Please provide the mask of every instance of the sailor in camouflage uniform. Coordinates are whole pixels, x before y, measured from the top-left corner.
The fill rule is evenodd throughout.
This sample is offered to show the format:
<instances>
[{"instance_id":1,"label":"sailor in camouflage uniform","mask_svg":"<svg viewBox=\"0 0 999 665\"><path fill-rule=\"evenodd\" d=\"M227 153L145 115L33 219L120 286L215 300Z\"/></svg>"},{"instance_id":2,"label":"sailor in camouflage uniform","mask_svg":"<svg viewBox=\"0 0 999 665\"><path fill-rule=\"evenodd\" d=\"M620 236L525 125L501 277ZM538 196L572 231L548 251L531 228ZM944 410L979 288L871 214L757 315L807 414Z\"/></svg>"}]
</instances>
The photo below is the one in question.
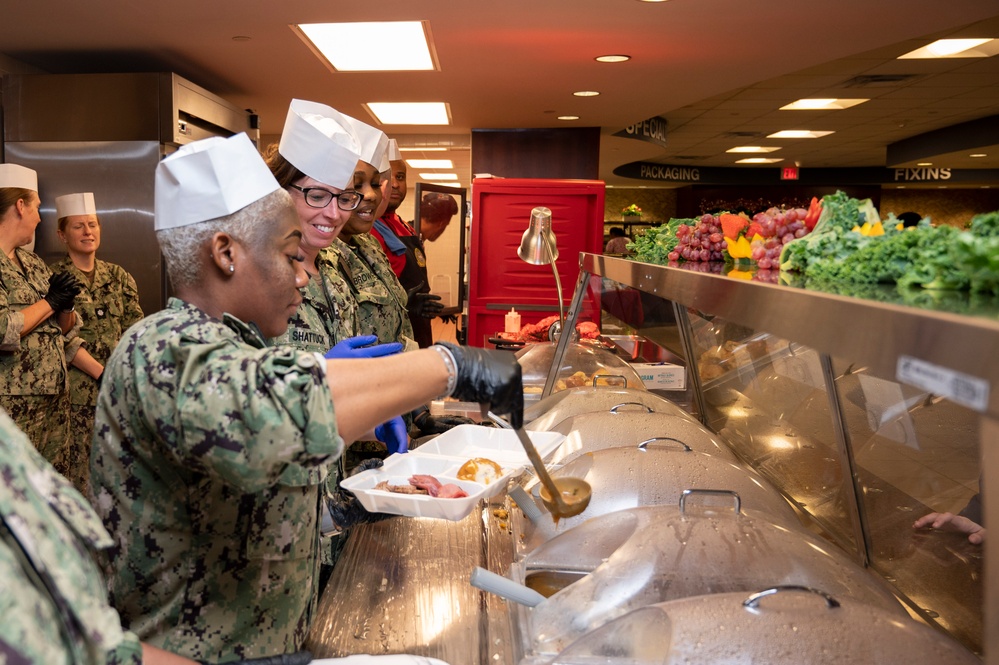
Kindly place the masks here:
<instances>
[{"instance_id":1,"label":"sailor in camouflage uniform","mask_svg":"<svg viewBox=\"0 0 999 665\"><path fill-rule=\"evenodd\" d=\"M91 468L91 499L115 543L109 561L111 601L132 631L152 644L211 664L297 652L306 637L316 604L320 502L326 474L347 442L439 393L481 402L522 422L523 396L519 366L510 354L443 345L411 354L359 360L326 360L320 355L284 346L267 347L265 338L281 336L302 299L299 291L308 281L299 250L300 224L288 193L280 188L244 133L228 139L214 138L187 144L158 164L156 175L156 229L177 299L128 330L108 362L99 396Z\"/></svg>"},{"instance_id":2,"label":"sailor in camouflage uniform","mask_svg":"<svg viewBox=\"0 0 999 665\"><path fill-rule=\"evenodd\" d=\"M132 276L119 265L95 259L101 240L101 226L97 214L93 192L62 195L56 198L56 212L59 238L66 244L68 255L49 267L54 274L68 273L83 287L75 300L76 309L84 324L78 333L86 349L96 362L88 371L75 366L69 367L70 397L70 452L73 462L69 477L81 492L86 495L89 476L89 461L99 377L108 358L125 330L143 317L136 285Z\"/></svg>"},{"instance_id":3,"label":"sailor in camouflage uniform","mask_svg":"<svg viewBox=\"0 0 999 665\"><path fill-rule=\"evenodd\" d=\"M53 276L40 258L22 247L32 241L35 229L40 221L37 176L33 170L14 164L0 164L0 319L0 404L45 457L63 474L71 474L75 465L69 450L69 399L67 375L67 358L73 360L78 353L89 356L80 349L81 340L75 336L81 322L73 311L73 300L81 286L68 276Z\"/></svg>"},{"instance_id":4,"label":"sailor in camouflage uniform","mask_svg":"<svg viewBox=\"0 0 999 665\"><path fill-rule=\"evenodd\" d=\"M332 290L324 275L335 271L320 252L333 242L349 215L361 200L361 194L343 189L351 182L359 154L358 144L348 130L336 120L337 112L325 105L296 99L291 102L280 143L271 145L266 151L265 160L276 180L291 196L301 225L303 265L310 279L301 291L303 300L289 322L288 330L281 336L269 340L270 345L286 345L332 357L377 357L401 351L399 344L370 346L371 339L352 340L357 304L342 290ZM346 524L333 524L331 520L323 529L322 550L323 563L332 566L343 547ZM331 467L327 480L328 499L333 500L342 495L337 488L343 471L338 464Z\"/></svg>"},{"instance_id":5,"label":"sailor in camouflage uniform","mask_svg":"<svg viewBox=\"0 0 999 665\"><path fill-rule=\"evenodd\" d=\"M36 452L30 442L5 413L0 413L0 542L0 662L9 663L120 665L158 664L167 654L140 644L136 635L123 629L118 613L107 603L107 590L95 553L110 546L112 541L88 502Z\"/></svg>"}]
</instances>

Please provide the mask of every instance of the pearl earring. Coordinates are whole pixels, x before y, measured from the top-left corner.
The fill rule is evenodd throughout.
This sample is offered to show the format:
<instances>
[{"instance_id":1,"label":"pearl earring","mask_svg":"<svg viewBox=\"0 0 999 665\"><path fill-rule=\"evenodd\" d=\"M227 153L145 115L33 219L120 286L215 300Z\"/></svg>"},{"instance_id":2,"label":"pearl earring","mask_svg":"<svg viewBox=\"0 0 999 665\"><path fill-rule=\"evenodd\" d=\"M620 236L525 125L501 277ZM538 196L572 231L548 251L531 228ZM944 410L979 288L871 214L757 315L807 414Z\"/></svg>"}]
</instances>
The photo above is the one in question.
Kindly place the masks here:
<instances>
[{"instance_id":1,"label":"pearl earring","mask_svg":"<svg viewBox=\"0 0 999 665\"><path fill-rule=\"evenodd\" d=\"M234 265L230 263L229 267L229 271L230 273L234 273L235 269Z\"/></svg>"}]
</instances>

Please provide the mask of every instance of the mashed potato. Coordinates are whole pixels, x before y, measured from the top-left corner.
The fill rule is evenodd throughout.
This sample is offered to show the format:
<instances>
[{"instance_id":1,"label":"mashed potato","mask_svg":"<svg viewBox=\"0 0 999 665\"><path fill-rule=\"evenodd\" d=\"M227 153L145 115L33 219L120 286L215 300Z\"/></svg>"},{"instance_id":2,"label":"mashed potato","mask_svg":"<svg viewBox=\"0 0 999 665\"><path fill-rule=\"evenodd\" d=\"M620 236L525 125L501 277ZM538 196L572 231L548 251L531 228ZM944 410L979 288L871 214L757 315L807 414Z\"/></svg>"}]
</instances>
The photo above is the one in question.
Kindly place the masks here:
<instances>
[{"instance_id":1,"label":"mashed potato","mask_svg":"<svg viewBox=\"0 0 999 665\"><path fill-rule=\"evenodd\" d=\"M457 479L472 481L482 484L487 485L494 481L502 475L502 468L494 461L484 458L473 458L464 463L460 468L457 474Z\"/></svg>"}]
</instances>

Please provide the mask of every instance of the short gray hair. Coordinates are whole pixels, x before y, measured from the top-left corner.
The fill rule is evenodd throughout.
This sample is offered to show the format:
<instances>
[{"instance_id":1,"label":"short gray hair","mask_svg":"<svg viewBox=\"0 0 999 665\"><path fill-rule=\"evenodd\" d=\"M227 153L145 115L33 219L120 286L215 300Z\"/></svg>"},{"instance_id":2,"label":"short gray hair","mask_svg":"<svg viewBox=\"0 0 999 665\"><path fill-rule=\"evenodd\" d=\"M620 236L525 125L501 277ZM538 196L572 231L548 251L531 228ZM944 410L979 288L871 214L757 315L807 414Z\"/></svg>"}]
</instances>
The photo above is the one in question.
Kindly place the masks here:
<instances>
[{"instance_id":1,"label":"short gray hair","mask_svg":"<svg viewBox=\"0 0 999 665\"><path fill-rule=\"evenodd\" d=\"M156 236L165 260L167 271L174 289L194 287L199 284L202 271L206 263L205 245L215 233L223 232L251 248L260 248L272 238L268 222L275 220L282 212L291 211L294 215L294 206L290 195L283 189L279 189L229 215L194 224L156 231Z\"/></svg>"}]
</instances>

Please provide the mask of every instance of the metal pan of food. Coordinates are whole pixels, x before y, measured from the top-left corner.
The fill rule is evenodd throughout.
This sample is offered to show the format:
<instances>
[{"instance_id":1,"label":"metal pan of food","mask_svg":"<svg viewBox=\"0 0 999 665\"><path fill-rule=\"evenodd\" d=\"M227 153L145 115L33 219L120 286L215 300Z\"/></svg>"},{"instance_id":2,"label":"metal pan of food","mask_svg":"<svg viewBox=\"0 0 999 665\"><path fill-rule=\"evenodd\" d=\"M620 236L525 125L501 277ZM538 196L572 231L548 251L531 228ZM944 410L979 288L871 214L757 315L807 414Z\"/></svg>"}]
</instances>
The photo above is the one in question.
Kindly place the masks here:
<instances>
[{"instance_id":1,"label":"metal pan of food","mask_svg":"<svg viewBox=\"0 0 999 665\"><path fill-rule=\"evenodd\" d=\"M524 416L527 430L544 431L553 428L568 418L585 413L599 412L662 413L695 420L693 416L676 404L656 394L641 388L604 385L577 387L555 393L531 405L526 405Z\"/></svg>"},{"instance_id":2,"label":"metal pan of food","mask_svg":"<svg viewBox=\"0 0 999 665\"><path fill-rule=\"evenodd\" d=\"M519 523L518 550L526 554L549 539L574 527L591 518L629 508L658 505L677 505L683 490L705 488L734 491L740 495L742 506L766 515L769 520L789 528L802 529L802 523L793 507L767 480L747 467L673 444L672 447L653 445L641 448L612 448L571 456L558 468L551 472L553 479L564 476L584 479L592 488L592 497L586 510L575 516L556 520L543 518L534 523ZM525 485L540 507L539 488L533 478Z\"/></svg>"},{"instance_id":3,"label":"metal pan of food","mask_svg":"<svg viewBox=\"0 0 999 665\"><path fill-rule=\"evenodd\" d=\"M706 595L655 604L627 614L581 637L555 658L538 661L555 665L632 665L636 663L739 665L746 663L766 663L770 665L839 665L843 663L904 663L908 665L980 665L981 660L943 632L881 608L816 589L783 587L762 589L754 594L739 592Z\"/></svg>"},{"instance_id":4,"label":"metal pan of food","mask_svg":"<svg viewBox=\"0 0 999 665\"><path fill-rule=\"evenodd\" d=\"M665 413L615 409L610 411L585 413L570 417L547 431L563 433L567 436L551 458L551 463L557 463L572 455L608 448L658 445L665 446L688 447L696 451L735 462L737 458L729 446L704 426L688 417Z\"/></svg>"},{"instance_id":5,"label":"metal pan of food","mask_svg":"<svg viewBox=\"0 0 999 665\"><path fill-rule=\"evenodd\" d=\"M796 585L822 588L832 594L873 605L902 618L909 616L883 581L849 558L842 550L809 533L775 524L758 511L741 511L739 496L733 492L699 491L686 492L677 505L634 508L593 518L547 541L514 567L516 580L544 594L556 592L525 614L530 650L536 653L557 653L584 634L632 610L668 600L712 593L751 592L769 586ZM727 505L703 502L716 497L728 501Z\"/></svg>"}]
</instances>

